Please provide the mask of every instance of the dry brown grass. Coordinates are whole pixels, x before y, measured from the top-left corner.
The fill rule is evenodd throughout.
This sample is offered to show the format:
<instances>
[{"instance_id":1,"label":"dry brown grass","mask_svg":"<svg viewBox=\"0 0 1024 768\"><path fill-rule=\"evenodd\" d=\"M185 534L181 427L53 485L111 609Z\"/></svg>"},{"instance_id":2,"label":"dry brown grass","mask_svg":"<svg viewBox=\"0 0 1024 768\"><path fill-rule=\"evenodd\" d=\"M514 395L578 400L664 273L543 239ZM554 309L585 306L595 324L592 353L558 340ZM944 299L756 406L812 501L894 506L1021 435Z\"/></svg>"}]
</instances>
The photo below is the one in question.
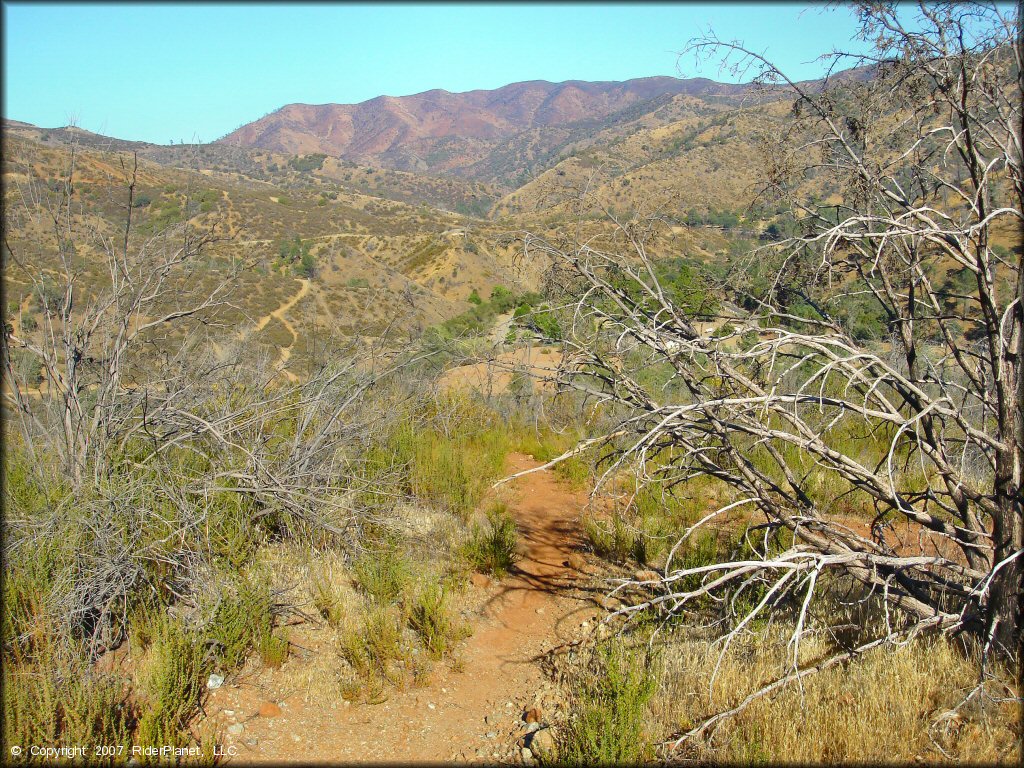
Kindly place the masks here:
<instances>
[{"instance_id":1,"label":"dry brown grass","mask_svg":"<svg viewBox=\"0 0 1024 768\"><path fill-rule=\"evenodd\" d=\"M281 671L291 687L301 692L306 701L337 700L339 696L353 700L382 701L389 696L390 688L423 685L435 665L443 661L452 666L460 664L460 642L468 636L467 626L459 617L465 599L461 589L464 580L452 570L462 565L438 557L437 550L455 553L467 534L464 526L449 514L410 504L399 505L389 526L393 536L388 568L401 571L396 590L368 592L361 580L361 564L384 562L378 550L354 561L338 550L313 550L291 543L270 544L259 551L259 561L269 574L276 593L286 596L289 604L320 621L300 623L290 629L290 638L307 650L301 662ZM422 599L431 589L438 593L434 602Z\"/></svg>"},{"instance_id":2,"label":"dry brown grass","mask_svg":"<svg viewBox=\"0 0 1024 768\"><path fill-rule=\"evenodd\" d=\"M898 648L877 649L843 668L832 668L787 689L772 699L761 699L733 718L723 721L708 743L683 748L701 759L744 762L759 761L795 763L910 763L922 761L1019 762L1020 756L1017 704L987 702L982 709L975 698L956 715L943 716L957 706L978 683L978 666L949 640L928 638ZM778 627L763 636L752 636L730 650L720 666L713 688L709 686L720 649L704 641L671 642L662 653L662 684L652 711L668 731L682 732L710 714L735 704L762 683L780 674L786 666L786 628ZM823 638L814 636L801 645L801 658L809 660L828 652ZM994 682L987 687L988 694L1006 696Z\"/></svg>"}]
</instances>

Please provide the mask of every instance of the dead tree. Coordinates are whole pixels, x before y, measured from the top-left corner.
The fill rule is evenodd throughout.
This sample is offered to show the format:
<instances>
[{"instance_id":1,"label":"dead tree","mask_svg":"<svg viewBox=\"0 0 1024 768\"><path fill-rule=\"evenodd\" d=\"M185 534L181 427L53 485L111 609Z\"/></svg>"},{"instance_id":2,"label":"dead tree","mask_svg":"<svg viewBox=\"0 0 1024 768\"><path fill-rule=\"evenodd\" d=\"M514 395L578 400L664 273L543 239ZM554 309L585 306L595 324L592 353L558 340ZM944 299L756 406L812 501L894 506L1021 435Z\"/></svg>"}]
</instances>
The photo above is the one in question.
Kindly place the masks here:
<instances>
[{"instance_id":1,"label":"dead tree","mask_svg":"<svg viewBox=\"0 0 1024 768\"><path fill-rule=\"evenodd\" d=\"M1019 668L1024 534L1024 280L1021 114L1024 86L1019 21L996 6L926 3L917 10L913 26L904 26L905 10L872 3L859 7L863 36L877 45L875 53L812 89L794 82L759 54L711 36L690 44L699 55L723 54L727 64L758 69L758 82L792 99L793 113L765 160L763 195L790 203L794 236L752 255L744 274L759 271L759 281L745 280L736 270L725 287L738 306L716 334L702 333L668 297L647 248L655 227L621 225L622 250L577 243L569 247L524 234L525 253L544 253L562 270L571 306L561 379L620 413L606 478L630 464L646 479L672 485L703 474L718 478L733 491L731 500L693 524L673 550L649 600L619 610L620 615L660 609L671 615L759 584L758 598L733 623L724 644L783 601L795 608L791 671L751 695L736 709L717 714L680 737L676 745L783 685L877 647L926 630L975 636L987 657ZM831 574L854 580L884 601L885 628L879 636L803 667L797 653L815 595ZM688 569L675 556L692 532L724 514L752 510L765 544L731 560ZM855 333L840 310L853 296L877 314L885 334ZM871 513L870 525L859 525L838 512L844 499ZM839 204L815 204L809 193L824 179ZM672 372L668 382L654 388L642 374L655 364Z\"/></svg>"},{"instance_id":2,"label":"dead tree","mask_svg":"<svg viewBox=\"0 0 1024 768\"><path fill-rule=\"evenodd\" d=\"M394 430L408 403L429 397L423 381L404 381L404 372L426 355L395 344L387 333L374 341L334 340L328 361L300 381L282 380L256 345L246 343L224 318L238 272L249 265L228 258L206 259L217 232L209 223L186 220L151 234L139 234L134 208L137 168L133 158L125 163L123 180L110 180L109 192L120 204L114 214L76 202L76 167L81 157L73 146L60 185L47 194L31 171L21 186L20 206L5 210L5 268L29 282L42 313L36 328L6 324L3 335L3 389L5 416L6 451L28 454L32 473L46 478L55 495L35 508L6 494L3 523L5 564L72 522L72 530L89 544L76 551L75 575L43 597L53 624L84 641L95 655L122 640L132 599L149 588L173 593L176 606L196 603L209 576L211 527L216 537L216 498L238 500L246 529L359 548L365 524L387 525L391 507L365 498L399 500L405 492L400 468L366 470L367 456ZM49 232L50 258L34 253L26 233ZM16 353L37 362L30 377L15 361ZM155 527L167 533L154 539L142 535ZM101 279L87 279L99 264Z\"/></svg>"},{"instance_id":3,"label":"dead tree","mask_svg":"<svg viewBox=\"0 0 1024 768\"><path fill-rule=\"evenodd\" d=\"M39 264L25 262L5 231L6 267L30 281L42 314L37 334L4 332L5 394L22 421L37 428L24 430L30 446L38 438L60 457L65 472L77 487L82 484L87 467L100 476L111 445L123 445L134 435L144 431L163 407L185 407L182 396L188 385L180 377L173 381L156 375L151 366L162 361L166 373L185 370L192 350L188 335L165 355L147 355L163 330L195 319L194 332L205 328L224 305L238 264L218 276L211 288L201 285L202 270L196 266L206 247L218 239L214 228L196 228L189 219L145 238L137 235L133 218L138 166L137 156L122 165L124 176L123 220L117 230L83 214L75 193L78 149L71 146L60 188L51 196L37 194L31 176L21 196L23 212L48 228L57 256L56 270L41 269ZM23 380L12 367L11 349L24 351L38 361L42 374L41 388ZM82 284L85 258L95 258L106 267L106 278L98 289L88 293Z\"/></svg>"}]
</instances>

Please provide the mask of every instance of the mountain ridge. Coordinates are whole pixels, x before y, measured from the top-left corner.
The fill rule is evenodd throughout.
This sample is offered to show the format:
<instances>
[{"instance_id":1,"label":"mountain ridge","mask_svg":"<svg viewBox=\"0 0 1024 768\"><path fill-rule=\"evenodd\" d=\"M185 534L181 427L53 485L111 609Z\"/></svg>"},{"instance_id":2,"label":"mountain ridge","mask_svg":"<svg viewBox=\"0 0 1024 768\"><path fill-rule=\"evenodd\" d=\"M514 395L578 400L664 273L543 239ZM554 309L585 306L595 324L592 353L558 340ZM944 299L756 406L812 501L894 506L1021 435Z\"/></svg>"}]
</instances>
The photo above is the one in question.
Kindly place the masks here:
<instances>
[{"instance_id":1,"label":"mountain ridge","mask_svg":"<svg viewBox=\"0 0 1024 768\"><path fill-rule=\"evenodd\" d=\"M680 79L663 75L622 81L534 80L512 83L498 88L453 92L437 88L406 96L381 95L355 104L328 103L320 104L290 103L233 131L213 142L295 154L322 154L403 169L446 173L481 160L493 143L505 141L533 129L565 126L583 119L606 118L639 103L664 96L737 95L749 92L750 86L718 83L706 78ZM452 152L452 143L462 143ZM475 142L485 146L468 146Z\"/></svg>"}]
</instances>

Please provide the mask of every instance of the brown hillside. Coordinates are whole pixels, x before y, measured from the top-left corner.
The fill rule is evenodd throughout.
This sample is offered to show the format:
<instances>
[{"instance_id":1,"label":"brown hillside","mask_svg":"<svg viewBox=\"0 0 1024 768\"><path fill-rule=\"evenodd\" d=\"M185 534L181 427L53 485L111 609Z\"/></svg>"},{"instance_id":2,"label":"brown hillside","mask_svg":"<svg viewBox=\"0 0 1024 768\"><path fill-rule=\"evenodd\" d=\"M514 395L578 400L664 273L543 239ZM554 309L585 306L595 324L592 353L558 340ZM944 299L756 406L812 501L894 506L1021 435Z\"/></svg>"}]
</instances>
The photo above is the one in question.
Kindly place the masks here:
<instances>
[{"instance_id":1,"label":"brown hillside","mask_svg":"<svg viewBox=\"0 0 1024 768\"><path fill-rule=\"evenodd\" d=\"M667 77L652 77L619 82L562 82L532 81L512 84L498 89L453 93L438 89L403 97L382 96L357 104L290 104L233 132L218 142L295 154L318 152L353 160L376 160L399 167L421 164L441 172L466 164L467 155L486 153L492 142L502 141L527 130L608 117L639 102L672 95L737 95L747 90L746 86L723 85L702 79L684 80ZM443 152L447 139L457 139L457 152ZM482 144L473 153L473 139ZM408 149L414 157L405 156Z\"/></svg>"}]
</instances>

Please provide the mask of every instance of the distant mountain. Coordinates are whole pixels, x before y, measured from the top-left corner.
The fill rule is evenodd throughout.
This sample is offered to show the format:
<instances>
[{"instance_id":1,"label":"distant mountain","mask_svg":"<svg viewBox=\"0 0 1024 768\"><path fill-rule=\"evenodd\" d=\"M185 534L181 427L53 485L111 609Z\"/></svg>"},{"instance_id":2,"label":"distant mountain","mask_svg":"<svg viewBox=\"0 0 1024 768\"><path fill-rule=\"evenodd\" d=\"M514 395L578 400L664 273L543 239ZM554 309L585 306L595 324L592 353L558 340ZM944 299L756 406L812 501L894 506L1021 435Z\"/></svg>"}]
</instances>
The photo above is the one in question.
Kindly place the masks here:
<instances>
[{"instance_id":1,"label":"distant mountain","mask_svg":"<svg viewBox=\"0 0 1024 768\"><path fill-rule=\"evenodd\" d=\"M290 365L313 365L316 345L305 342L331 333L377 334L399 316L410 328L439 322L465 311L474 292L485 297L497 285L526 290L538 286L544 263L525 269L506 234L523 230L556 235L571 221L573 233L614 245L608 213L627 222L634 213L656 212L667 229L652 246L652 257L681 254L711 262L725 257L734 241L754 241L771 224L785 223L785 212L753 203L761 158L758 141L779 134L791 122L792 97L779 89L670 78L650 78L617 83L526 81L495 90L457 94L436 90L401 98L380 97L357 105L287 106L211 144L164 145L100 135L75 127L45 128L10 119L2 120L4 202L44 206L64 189L70 147L77 147L74 194L87 228L106 237L123 229L126 169L135 154L139 160L131 222L140 239L150 237L186 220L197 227L217 227L218 242L210 248L211 263L226 257L253 265L231 323L249 326L297 296L295 238L314 260L313 288L289 312L289 323L266 322L252 338L271 349L290 347ZM4 222L7 241L39 271L60 269L59 241L34 217L9 217ZM90 284L101 285L109 267L101 251L83 251L81 265ZM25 276L4 275L9 296L29 312L31 287ZM811 177L807 189L825 201L833 191ZM854 69L833 79L865 76ZM821 88L823 81L811 81L804 88Z\"/></svg>"},{"instance_id":2,"label":"distant mountain","mask_svg":"<svg viewBox=\"0 0 1024 768\"><path fill-rule=\"evenodd\" d=\"M68 127L47 129L4 119L3 132L53 144L75 143L109 151L132 151L161 164L243 174L288 185L309 171L351 189L408 202L426 202L465 212L484 213L492 202L532 182L567 158L600 145L618 146L631 135L691 120L711 119L720 112L763 105L786 97L782 89L720 83L704 78L649 77L617 82L568 81L556 83L540 80L515 83L496 89L454 93L439 89L402 97L381 96L356 104L289 104L207 145L164 145L122 140ZM835 73L831 82L867 77L868 69ZM826 81L807 81L801 85L815 91ZM641 143L638 157L626 159L635 168L645 151ZM326 158L288 159L321 154Z\"/></svg>"},{"instance_id":3,"label":"distant mountain","mask_svg":"<svg viewBox=\"0 0 1024 768\"><path fill-rule=\"evenodd\" d=\"M786 120L792 98L783 88L655 76L621 82L519 82L496 89L453 93L438 89L403 97L381 96L358 104L288 105L209 144L163 145L104 136L73 127L43 128L5 118L2 125L4 136L18 136L53 147L71 144L111 152L130 152L163 166L223 175L254 188L269 183L284 189L316 187L434 208L481 218L532 212L573 205L583 191L608 205L625 206L655 199L707 211L741 208L748 204L757 159L752 140L760 120ZM829 80L804 81L800 86L809 91L871 76L869 68L835 73Z\"/></svg>"},{"instance_id":4,"label":"distant mountain","mask_svg":"<svg viewBox=\"0 0 1024 768\"><path fill-rule=\"evenodd\" d=\"M520 134L538 129L565 128L577 123L600 124L625 111L642 113L644 104L655 110L671 97L683 95L704 98L736 97L749 92L749 86L720 84L710 80L651 77L618 82L563 82L531 81L511 84L497 89L453 93L438 89L403 97L382 96L357 104L287 105L218 139L218 143L296 154L320 153L356 162L367 162L397 169L486 178L488 164L479 165L494 150Z\"/></svg>"}]
</instances>

